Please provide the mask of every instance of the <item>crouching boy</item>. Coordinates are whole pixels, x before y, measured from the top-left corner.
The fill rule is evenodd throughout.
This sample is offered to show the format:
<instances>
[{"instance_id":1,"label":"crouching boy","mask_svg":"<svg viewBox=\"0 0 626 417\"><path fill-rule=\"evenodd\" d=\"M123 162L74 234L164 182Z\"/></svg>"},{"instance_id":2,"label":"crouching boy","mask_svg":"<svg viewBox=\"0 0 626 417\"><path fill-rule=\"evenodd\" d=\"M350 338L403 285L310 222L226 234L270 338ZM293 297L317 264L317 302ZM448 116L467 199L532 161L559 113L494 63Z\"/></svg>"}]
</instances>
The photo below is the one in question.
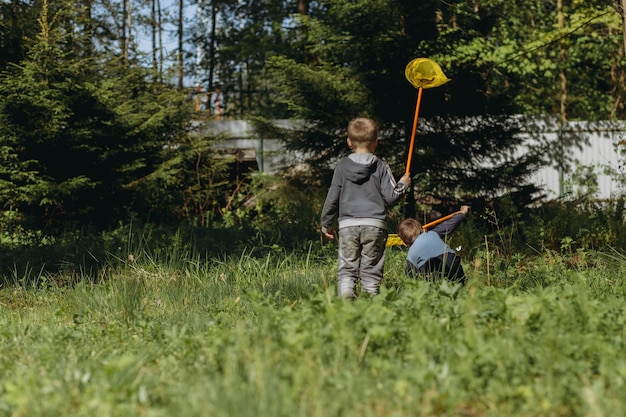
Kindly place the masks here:
<instances>
[{"instance_id":1,"label":"crouching boy","mask_svg":"<svg viewBox=\"0 0 626 417\"><path fill-rule=\"evenodd\" d=\"M470 207L465 205L460 207L460 212L449 219L435 226L430 230L424 231L421 224L418 220L411 218L403 220L398 227L398 234L405 246L409 247L407 258L406 272L409 276L415 278L420 277L430 281L442 278L465 285L466 279L460 260L455 251L446 244L444 240L448 234L452 233L466 216Z\"/></svg>"}]
</instances>

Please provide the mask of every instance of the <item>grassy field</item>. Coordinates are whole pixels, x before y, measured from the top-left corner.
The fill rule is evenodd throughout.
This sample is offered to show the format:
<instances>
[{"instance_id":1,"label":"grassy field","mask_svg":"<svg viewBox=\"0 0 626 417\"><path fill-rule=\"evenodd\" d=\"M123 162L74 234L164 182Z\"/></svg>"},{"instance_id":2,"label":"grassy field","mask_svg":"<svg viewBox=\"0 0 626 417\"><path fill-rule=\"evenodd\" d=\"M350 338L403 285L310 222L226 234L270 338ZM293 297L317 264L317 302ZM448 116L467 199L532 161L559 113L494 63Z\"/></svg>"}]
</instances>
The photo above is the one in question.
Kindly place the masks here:
<instances>
[{"instance_id":1,"label":"grassy field","mask_svg":"<svg viewBox=\"0 0 626 417\"><path fill-rule=\"evenodd\" d=\"M209 416L213 417L278 416L342 417L355 416L626 416L626 260L619 254L583 254L564 256L547 253L497 264L481 258L465 264L471 282L464 288L408 280L404 275L404 251L393 247L388 252L385 285L379 297L343 301L335 298L335 250L288 253L276 248L262 253L244 252L228 258L204 260L183 257L160 259L143 254L100 271L98 276L42 276L35 290L19 283L0 289L0 416Z\"/></svg>"}]
</instances>

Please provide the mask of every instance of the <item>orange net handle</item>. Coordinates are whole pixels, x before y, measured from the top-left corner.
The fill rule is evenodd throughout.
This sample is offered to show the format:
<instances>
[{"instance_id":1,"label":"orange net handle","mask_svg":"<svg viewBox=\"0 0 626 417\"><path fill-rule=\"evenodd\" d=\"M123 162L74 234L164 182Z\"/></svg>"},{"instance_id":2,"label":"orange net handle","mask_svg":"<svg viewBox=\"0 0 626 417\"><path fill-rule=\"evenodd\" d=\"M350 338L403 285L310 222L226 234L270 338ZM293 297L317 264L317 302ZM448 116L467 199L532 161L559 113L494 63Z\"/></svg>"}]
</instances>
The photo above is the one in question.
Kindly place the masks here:
<instances>
[{"instance_id":1,"label":"orange net handle","mask_svg":"<svg viewBox=\"0 0 626 417\"><path fill-rule=\"evenodd\" d=\"M413 126L411 136L409 148L408 153L408 157L406 165L405 174L410 174L411 163L414 149L414 145L417 125L418 123L419 111L421 103L423 88L420 87L418 90L418 96L414 116Z\"/></svg>"},{"instance_id":2,"label":"orange net handle","mask_svg":"<svg viewBox=\"0 0 626 417\"><path fill-rule=\"evenodd\" d=\"M459 211L458 211L453 213L433 221L422 226L423 229L427 229L432 227L438 224L451 218L455 215L463 212Z\"/></svg>"}]
</instances>

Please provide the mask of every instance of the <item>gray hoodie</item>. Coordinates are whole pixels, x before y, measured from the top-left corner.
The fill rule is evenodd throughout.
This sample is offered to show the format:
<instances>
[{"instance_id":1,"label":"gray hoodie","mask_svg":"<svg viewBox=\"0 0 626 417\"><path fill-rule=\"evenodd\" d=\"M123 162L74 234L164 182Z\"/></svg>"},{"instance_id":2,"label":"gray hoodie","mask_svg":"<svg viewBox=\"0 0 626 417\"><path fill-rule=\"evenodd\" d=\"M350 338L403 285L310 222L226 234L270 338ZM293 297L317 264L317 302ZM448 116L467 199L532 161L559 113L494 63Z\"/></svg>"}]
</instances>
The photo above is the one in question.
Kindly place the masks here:
<instances>
[{"instance_id":1,"label":"gray hoodie","mask_svg":"<svg viewBox=\"0 0 626 417\"><path fill-rule=\"evenodd\" d=\"M339 162L335 168L333 177L321 215L322 232L333 225L333 221L337 218L339 224L339 228L357 225L369 225L386 228L386 208L394 204L405 193L407 186L402 182L396 183L388 165L373 154L365 153L353 153Z\"/></svg>"}]
</instances>

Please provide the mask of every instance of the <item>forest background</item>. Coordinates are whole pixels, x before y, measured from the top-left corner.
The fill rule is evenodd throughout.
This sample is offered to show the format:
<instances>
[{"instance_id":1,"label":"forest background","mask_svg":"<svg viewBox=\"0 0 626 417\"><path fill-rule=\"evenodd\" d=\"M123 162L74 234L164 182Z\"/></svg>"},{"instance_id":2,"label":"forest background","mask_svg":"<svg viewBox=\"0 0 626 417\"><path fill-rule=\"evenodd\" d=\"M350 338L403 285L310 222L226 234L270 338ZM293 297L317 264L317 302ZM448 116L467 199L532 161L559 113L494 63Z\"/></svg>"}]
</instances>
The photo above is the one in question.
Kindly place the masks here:
<instances>
[{"instance_id":1,"label":"forest background","mask_svg":"<svg viewBox=\"0 0 626 417\"><path fill-rule=\"evenodd\" d=\"M427 221L457 209L460 204L472 204L473 212L462 233L468 259L489 241L503 257L540 250L570 251L622 248L626 238L623 194L604 202L594 198L592 173L573 178L587 186L588 195L562 195L558 201L545 201L529 176L542 165L566 166L562 147L540 143L520 154L526 131L560 131L560 146L575 145L581 136L567 131L568 121L581 120L613 123L625 120L624 2L607 0L579 1L347 1L181 0L165 5L159 0L30 0L2 0L0 4L0 256L3 280L49 272L99 269L109 259L125 259L140 246L156 252L171 251L174 242L203 257L235 252L245 248L305 247L319 239L318 216L336 159L346 154L345 126L356 114L372 117L381 125L380 154L398 175L404 170L417 93L404 76L405 65L415 57L429 57L438 63L452 81L425 94L412 164L413 192L391 212L390 231L401 217L417 216ZM307 159L274 175L242 170L234 156L224 156L213 146L225 137L199 135L194 126L215 116L196 109L196 86L211 92L219 85L226 99L224 118L252 120L260 136L284 139L286 150ZM271 121L277 119L295 119L297 128L279 129ZM619 167L611 175L623 180ZM622 153L623 143L616 141L617 151Z\"/></svg>"}]
</instances>

